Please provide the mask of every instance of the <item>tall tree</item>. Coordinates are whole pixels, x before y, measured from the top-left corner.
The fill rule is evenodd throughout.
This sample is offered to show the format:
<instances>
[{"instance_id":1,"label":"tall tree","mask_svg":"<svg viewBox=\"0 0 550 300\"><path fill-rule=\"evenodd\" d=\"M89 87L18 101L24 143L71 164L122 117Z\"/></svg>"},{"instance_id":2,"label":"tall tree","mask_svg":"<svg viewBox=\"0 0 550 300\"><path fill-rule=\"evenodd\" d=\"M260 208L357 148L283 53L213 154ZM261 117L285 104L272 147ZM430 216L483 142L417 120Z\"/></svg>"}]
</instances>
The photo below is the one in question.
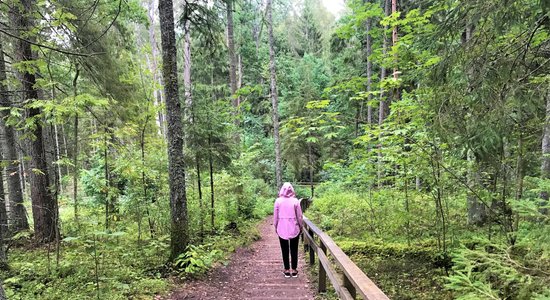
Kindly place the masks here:
<instances>
[{"instance_id":1,"label":"tall tree","mask_svg":"<svg viewBox=\"0 0 550 300\"><path fill-rule=\"evenodd\" d=\"M12 232L18 232L29 228L27 217L26 210L23 204L23 194L21 188L21 182L19 174L19 169L15 135L13 127L7 125L7 119L10 113L5 110L0 110L0 134L4 137L1 141L3 158L7 162L5 170L9 203L9 218ZM5 84L7 78L3 47L4 41L3 38L0 42L0 106L9 108L12 104L8 94Z\"/></svg>"},{"instance_id":2,"label":"tall tree","mask_svg":"<svg viewBox=\"0 0 550 300\"><path fill-rule=\"evenodd\" d=\"M237 62L235 50L234 28L233 19L233 0L226 0L227 22L227 41L229 60L229 70L230 86L232 98L232 104L234 109L235 119L235 125L239 126L240 123L237 116L237 112L239 104L239 99L235 94L237 90ZM239 136L237 133L235 136L236 140L239 140Z\"/></svg>"},{"instance_id":3,"label":"tall tree","mask_svg":"<svg viewBox=\"0 0 550 300\"><path fill-rule=\"evenodd\" d=\"M371 125L373 122L373 109L370 103L372 98L371 90L372 92L372 57L371 59L372 51L372 39L371 32L372 22L372 18L368 17L366 20L366 49L367 63L366 67L367 77L367 94L368 92L367 101L367 124Z\"/></svg>"},{"instance_id":4,"label":"tall tree","mask_svg":"<svg viewBox=\"0 0 550 300\"><path fill-rule=\"evenodd\" d=\"M0 169L0 240L4 239L4 235L8 233L8 220L6 208L6 199L4 189L3 171L4 170ZM0 267L2 263L3 262L1 261L6 259L1 256L5 253L0 253ZM0 252L3 252L2 243L0 243ZM0 159L2 159L2 155L0 153Z\"/></svg>"},{"instance_id":5,"label":"tall tree","mask_svg":"<svg viewBox=\"0 0 550 300\"><path fill-rule=\"evenodd\" d=\"M192 85L191 72L192 68L191 45L191 21L185 17L183 20L183 28L184 32L183 43L183 56L184 60L183 73L184 95L185 101L184 114L185 118L184 118L187 125L191 125L192 121L192 108L193 104Z\"/></svg>"},{"instance_id":6,"label":"tall tree","mask_svg":"<svg viewBox=\"0 0 550 300\"><path fill-rule=\"evenodd\" d=\"M187 203L185 185L185 175L183 151L183 137L182 112L181 105L178 98L177 55L174 22L173 4L172 0L159 0L159 13L161 21L161 35L163 66L163 72L166 108L167 112L167 126L169 175L171 219L171 259L175 259L179 255L184 252L189 242Z\"/></svg>"},{"instance_id":7,"label":"tall tree","mask_svg":"<svg viewBox=\"0 0 550 300\"><path fill-rule=\"evenodd\" d=\"M543 129L542 148L541 178L546 179L550 179L550 88L548 88L546 99L545 120ZM541 205L544 206L548 205L549 196L549 192L547 190L543 190L540 194L542 201ZM540 209L541 213L547 214L549 209L545 208Z\"/></svg>"},{"instance_id":8,"label":"tall tree","mask_svg":"<svg viewBox=\"0 0 550 300\"><path fill-rule=\"evenodd\" d=\"M383 89L382 90L380 95L379 118L379 125L381 125L386 117L387 112L389 99ZM388 26L384 24L383 42L383 46L382 50L383 58L385 58L388 52L388 45L389 43L387 35ZM381 69L380 82L384 81L386 79L387 73L386 67L383 62L381 65ZM385 13L385 16L389 16L391 7L390 6L390 0L385 0L383 5Z\"/></svg>"},{"instance_id":9,"label":"tall tree","mask_svg":"<svg viewBox=\"0 0 550 300\"><path fill-rule=\"evenodd\" d=\"M75 219L78 223L78 187L79 169L78 165L79 147L79 115L78 111L75 113L73 125L73 138L74 142L73 151L73 194L74 216ZM76 69L74 78L72 83L73 87L73 95L75 102L78 95L77 83L80 72L78 64L74 67Z\"/></svg>"},{"instance_id":10,"label":"tall tree","mask_svg":"<svg viewBox=\"0 0 550 300\"><path fill-rule=\"evenodd\" d=\"M266 7L267 19L269 35L269 45L270 67L271 82L270 87L272 103L272 111L273 131L275 146L275 161L276 183L277 187L282 186L282 173L281 150L279 131L278 97L277 92L276 67L273 30L272 11L272 0L267 0Z\"/></svg>"},{"instance_id":11,"label":"tall tree","mask_svg":"<svg viewBox=\"0 0 550 300\"><path fill-rule=\"evenodd\" d=\"M378 124L381 126L386 118L387 110L389 106L389 98L385 92L383 87L381 88L380 99ZM378 158L378 186L381 187L382 181L383 172L382 167L382 150L381 145L379 145ZM388 52L388 45L389 43L387 35L388 26L384 24L383 38L382 57L383 55L382 62L386 56ZM386 79L387 73L386 67L383 61L380 67L381 69L380 82L382 82ZM386 17L390 15L390 0L384 0L383 3L384 10L384 14Z\"/></svg>"},{"instance_id":12,"label":"tall tree","mask_svg":"<svg viewBox=\"0 0 550 300\"><path fill-rule=\"evenodd\" d=\"M156 5L157 0L150 0L148 4L148 14L149 26L148 31L149 35L149 42L151 49L151 59L150 63L152 76L153 76L156 105L161 106L163 102L163 96L161 88L157 87L162 85L162 81L159 75L158 60L159 48L158 50L157 39L155 29L155 25L156 21L155 14L157 6ZM163 111L159 110L157 117L157 124L159 127L160 132L163 137L166 137L165 133L166 129L165 118Z\"/></svg>"},{"instance_id":13,"label":"tall tree","mask_svg":"<svg viewBox=\"0 0 550 300\"><path fill-rule=\"evenodd\" d=\"M31 190L32 209L34 222L35 239L39 242L49 242L55 239L57 231L57 204L51 193L48 189L49 183L43 138L43 129L40 116L40 109L36 107L29 107L25 109L25 117L28 123L33 123L27 130L32 137L28 143L29 146L28 153L30 157L30 169L29 179ZM35 68L35 61L30 42L29 37L21 38L17 39L15 47L15 60L26 68L20 68L19 75L21 80L24 99L23 100L31 103L38 98L38 91L36 87L36 77L35 72L31 69ZM14 5L11 11L11 19L13 28L21 29L21 33L30 33L33 29L32 18L36 9L34 0L20 0L19 5Z\"/></svg>"}]
</instances>

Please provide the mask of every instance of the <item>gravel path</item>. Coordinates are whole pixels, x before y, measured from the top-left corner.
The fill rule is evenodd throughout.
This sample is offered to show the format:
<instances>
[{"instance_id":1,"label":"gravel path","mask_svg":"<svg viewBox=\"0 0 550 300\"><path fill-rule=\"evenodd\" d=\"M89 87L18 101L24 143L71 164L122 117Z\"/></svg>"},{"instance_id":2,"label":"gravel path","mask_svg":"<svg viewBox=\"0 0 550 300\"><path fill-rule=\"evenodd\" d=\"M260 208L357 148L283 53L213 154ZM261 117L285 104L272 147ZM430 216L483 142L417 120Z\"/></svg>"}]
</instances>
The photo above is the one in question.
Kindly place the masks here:
<instances>
[{"instance_id":1,"label":"gravel path","mask_svg":"<svg viewBox=\"0 0 550 300\"><path fill-rule=\"evenodd\" d=\"M260 224L261 239L253 243L250 247L238 249L232 256L228 265L219 267L212 271L206 279L189 282L173 293L168 299L176 300L191 299L248 299L252 300L269 299L285 300L286 299L298 300L315 299L315 293L305 270L304 263L303 247L300 243L298 278L285 278L282 273L283 269L279 243L272 222L273 218L269 217Z\"/></svg>"}]
</instances>

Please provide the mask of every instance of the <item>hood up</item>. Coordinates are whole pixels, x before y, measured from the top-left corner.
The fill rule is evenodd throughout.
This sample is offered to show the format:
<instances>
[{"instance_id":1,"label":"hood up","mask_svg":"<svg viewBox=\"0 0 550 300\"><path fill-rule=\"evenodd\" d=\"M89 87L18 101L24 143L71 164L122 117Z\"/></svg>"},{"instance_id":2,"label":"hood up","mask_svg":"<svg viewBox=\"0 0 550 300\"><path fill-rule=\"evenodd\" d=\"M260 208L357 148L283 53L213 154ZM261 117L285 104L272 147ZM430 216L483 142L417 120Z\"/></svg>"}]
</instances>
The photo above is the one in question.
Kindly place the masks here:
<instances>
[{"instance_id":1,"label":"hood up","mask_svg":"<svg viewBox=\"0 0 550 300\"><path fill-rule=\"evenodd\" d=\"M295 193L293 188L291 184L287 182L285 182L281 188L278 195L279 195L279 197L291 198L295 197Z\"/></svg>"}]
</instances>

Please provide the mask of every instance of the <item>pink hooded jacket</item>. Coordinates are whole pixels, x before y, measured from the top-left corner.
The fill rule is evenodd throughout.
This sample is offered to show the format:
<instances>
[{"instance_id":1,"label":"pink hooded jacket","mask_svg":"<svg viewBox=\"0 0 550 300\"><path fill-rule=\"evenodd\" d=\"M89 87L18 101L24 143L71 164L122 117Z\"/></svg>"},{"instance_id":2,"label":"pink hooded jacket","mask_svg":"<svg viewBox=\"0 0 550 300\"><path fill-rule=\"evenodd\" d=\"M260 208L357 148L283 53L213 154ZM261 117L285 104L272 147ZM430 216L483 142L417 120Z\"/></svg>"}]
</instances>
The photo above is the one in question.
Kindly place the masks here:
<instances>
[{"instance_id":1,"label":"pink hooded jacket","mask_svg":"<svg viewBox=\"0 0 550 300\"><path fill-rule=\"evenodd\" d=\"M300 232L303 225L302 212L299 200L295 197L295 193L291 184L287 182L280 188L279 196L276 200L274 206L273 224L274 224L276 231L280 238L288 240L294 238L299 235Z\"/></svg>"}]
</instances>

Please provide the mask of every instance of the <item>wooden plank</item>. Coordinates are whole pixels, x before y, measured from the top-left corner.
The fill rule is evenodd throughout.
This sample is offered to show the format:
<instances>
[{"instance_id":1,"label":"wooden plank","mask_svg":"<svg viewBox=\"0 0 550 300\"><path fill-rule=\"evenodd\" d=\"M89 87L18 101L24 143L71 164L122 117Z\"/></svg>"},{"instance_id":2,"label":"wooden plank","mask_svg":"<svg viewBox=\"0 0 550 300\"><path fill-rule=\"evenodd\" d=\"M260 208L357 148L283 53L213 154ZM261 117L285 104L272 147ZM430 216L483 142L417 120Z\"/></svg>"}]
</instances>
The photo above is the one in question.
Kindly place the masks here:
<instances>
[{"instance_id":1,"label":"wooden plank","mask_svg":"<svg viewBox=\"0 0 550 300\"><path fill-rule=\"evenodd\" d=\"M305 230L303 233L305 236L308 243L308 246L312 248L316 251L317 251L318 246L311 235L307 232Z\"/></svg>"},{"instance_id":2,"label":"wooden plank","mask_svg":"<svg viewBox=\"0 0 550 300\"><path fill-rule=\"evenodd\" d=\"M367 277L335 243L329 236L318 228L308 219L304 216L304 221L312 232L313 232L319 237L321 244L325 245L328 250L333 256L335 261L342 271L356 289L356 292L365 299L370 300L390 300L374 283L371 279Z\"/></svg>"},{"instance_id":3,"label":"wooden plank","mask_svg":"<svg viewBox=\"0 0 550 300\"><path fill-rule=\"evenodd\" d=\"M343 285L335 270L332 266L327 256L321 251L318 253L320 265L323 265L326 271L328 277L333 286L338 294L340 299L348 300L352 300L354 299L349 292Z\"/></svg>"},{"instance_id":4,"label":"wooden plank","mask_svg":"<svg viewBox=\"0 0 550 300\"><path fill-rule=\"evenodd\" d=\"M351 282L348 277L344 275L342 279L343 279L343 284L349 292L351 296L355 299L356 295L357 295L356 290L356 289Z\"/></svg>"},{"instance_id":5,"label":"wooden plank","mask_svg":"<svg viewBox=\"0 0 550 300\"><path fill-rule=\"evenodd\" d=\"M304 231L303 233L306 238L307 242L308 240L309 252L309 261L310 265L314 265L315 263L315 252L317 252L318 247L314 239L311 234L307 231Z\"/></svg>"},{"instance_id":6,"label":"wooden plank","mask_svg":"<svg viewBox=\"0 0 550 300\"><path fill-rule=\"evenodd\" d=\"M326 283L327 273L325 268L323 264L319 263L318 282L318 288L319 292L326 292ZM325 246L321 240L320 245L320 251L317 251L320 260L320 254L324 254L326 255L327 250Z\"/></svg>"}]
</instances>

